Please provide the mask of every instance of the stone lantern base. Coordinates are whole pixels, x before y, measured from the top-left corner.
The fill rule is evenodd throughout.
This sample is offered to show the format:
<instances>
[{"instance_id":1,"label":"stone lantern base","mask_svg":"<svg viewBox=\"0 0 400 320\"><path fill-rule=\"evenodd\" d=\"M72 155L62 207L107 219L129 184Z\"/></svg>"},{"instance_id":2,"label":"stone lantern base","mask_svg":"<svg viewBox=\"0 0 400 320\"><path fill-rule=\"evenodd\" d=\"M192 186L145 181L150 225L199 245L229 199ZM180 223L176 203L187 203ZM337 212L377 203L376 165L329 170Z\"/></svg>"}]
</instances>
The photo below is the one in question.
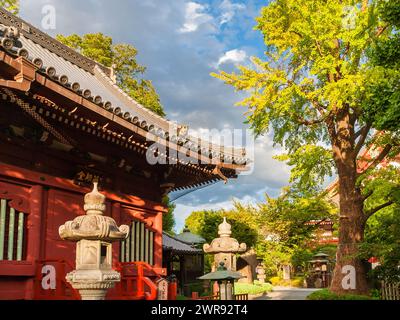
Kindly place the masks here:
<instances>
[{"instance_id":1,"label":"stone lantern base","mask_svg":"<svg viewBox=\"0 0 400 320\"><path fill-rule=\"evenodd\" d=\"M82 300L104 300L108 290L109 289L114 287L115 283L120 281L120 274L113 270L75 270L67 274L66 279L71 285L74 289L78 290L81 296Z\"/></svg>"}]
</instances>

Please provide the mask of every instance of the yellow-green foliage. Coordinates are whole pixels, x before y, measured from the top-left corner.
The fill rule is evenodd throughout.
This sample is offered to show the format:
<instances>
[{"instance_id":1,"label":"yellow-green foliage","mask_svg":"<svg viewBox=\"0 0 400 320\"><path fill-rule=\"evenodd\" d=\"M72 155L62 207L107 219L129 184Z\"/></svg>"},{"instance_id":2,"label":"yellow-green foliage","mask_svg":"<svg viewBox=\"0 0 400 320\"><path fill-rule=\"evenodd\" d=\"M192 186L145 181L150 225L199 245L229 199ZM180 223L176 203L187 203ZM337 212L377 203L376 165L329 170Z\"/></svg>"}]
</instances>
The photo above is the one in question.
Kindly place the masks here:
<instances>
[{"instance_id":1,"label":"yellow-green foliage","mask_svg":"<svg viewBox=\"0 0 400 320\"><path fill-rule=\"evenodd\" d=\"M138 52L136 48L128 44L113 44L112 38L101 33L80 35L74 34L67 36L57 35L57 40L78 51L83 55L100 63L108 67L113 67L116 75L118 85L130 96L141 104L159 115L164 116L165 114L158 95L150 81L141 78L146 69L137 63L136 58Z\"/></svg>"},{"instance_id":2,"label":"yellow-green foliage","mask_svg":"<svg viewBox=\"0 0 400 320\"><path fill-rule=\"evenodd\" d=\"M15 14L18 14L20 5L20 1L18 0L0 0L0 6L4 7L6 9L11 12Z\"/></svg>"},{"instance_id":3,"label":"yellow-green foliage","mask_svg":"<svg viewBox=\"0 0 400 320\"><path fill-rule=\"evenodd\" d=\"M344 112L352 116L356 126L364 125L363 104L367 99L366 87L379 79L384 80L383 73L370 65L366 55L375 41L389 37L391 28L386 28L386 23L379 19L379 11L376 5L378 1L328 0L273 0L261 10L261 14L257 19L256 29L262 33L267 47L265 59L252 57L253 66L240 66L237 72L229 74L223 71L213 75L238 90L247 92L246 98L238 104L248 107L247 118L256 134L264 134L272 129L275 142L284 146L288 153L278 158L292 166L291 181L306 189L319 185L325 178L334 172L333 153L343 151L334 149L331 144L337 133L332 129L339 119L338 114Z\"/></svg>"},{"instance_id":4,"label":"yellow-green foliage","mask_svg":"<svg viewBox=\"0 0 400 320\"><path fill-rule=\"evenodd\" d=\"M274 286L280 286L295 287L299 287L299 288L303 287L304 282L304 278L302 277L295 277L289 280L284 280L281 278L277 276L269 278L269 282Z\"/></svg>"},{"instance_id":5,"label":"yellow-green foliage","mask_svg":"<svg viewBox=\"0 0 400 320\"><path fill-rule=\"evenodd\" d=\"M272 285L268 283L260 284L254 284L240 283L236 283L235 286L235 294L248 294L253 295L265 293L272 291Z\"/></svg>"},{"instance_id":6,"label":"yellow-green foliage","mask_svg":"<svg viewBox=\"0 0 400 320\"><path fill-rule=\"evenodd\" d=\"M259 225L257 222L258 211L253 207L249 205L245 206L237 202L234 203L234 208L230 210L206 210L193 212L186 218L185 223L193 233L200 235L208 242L212 241L216 237L218 236L218 226L222 221L225 216L232 227L232 236L237 239L240 243L242 242L246 243L248 247L252 247L258 239L258 233Z\"/></svg>"}]
</instances>

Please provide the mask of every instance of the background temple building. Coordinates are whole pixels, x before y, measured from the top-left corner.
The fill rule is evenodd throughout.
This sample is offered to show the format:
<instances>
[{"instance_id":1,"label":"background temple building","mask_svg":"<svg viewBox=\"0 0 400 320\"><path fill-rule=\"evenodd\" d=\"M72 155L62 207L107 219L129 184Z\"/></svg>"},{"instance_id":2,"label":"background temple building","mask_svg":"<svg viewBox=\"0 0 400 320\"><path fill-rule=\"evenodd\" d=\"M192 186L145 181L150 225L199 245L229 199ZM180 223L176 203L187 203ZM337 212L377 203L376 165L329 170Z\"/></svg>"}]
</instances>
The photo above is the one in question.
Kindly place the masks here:
<instances>
[{"instance_id":1,"label":"background temple building","mask_svg":"<svg viewBox=\"0 0 400 320\"><path fill-rule=\"evenodd\" d=\"M130 237L121 244L113 244L113 266L122 273L122 282L107 294L109 299L154 299L157 280L167 275L168 266L163 263L163 245L162 216L168 209L162 205L162 197L172 191L186 190L217 181L236 177L239 171L245 169L247 160L243 150L229 149L205 143L187 135L185 127L164 119L141 106L114 84L110 70L70 49L26 22L0 8L0 252L0 299L78 299L77 293L69 287L65 280L65 274L73 269L75 256L75 245L61 240L58 234L59 226L83 213L83 195L89 191L93 181L98 181L106 200L106 215L111 216L117 223L130 226ZM167 164L149 165L145 156L150 152L166 160ZM164 151L152 151L151 146L155 142L164 147Z\"/></svg>"},{"instance_id":2,"label":"background temple building","mask_svg":"<svg viewBox=\"0 0 400 320\"><path fill-rule=\"evenodd\" d=\"M196 279L204 274L204 252L199 246L206 241L199 236L192 234L186 227L183 233L173 236L163 232L163 265L167 270L167 275L173 275L176 277L179 293L183 295L190 296L192 292L191 287L202 282Z\"/></svg>"}]
</instances>

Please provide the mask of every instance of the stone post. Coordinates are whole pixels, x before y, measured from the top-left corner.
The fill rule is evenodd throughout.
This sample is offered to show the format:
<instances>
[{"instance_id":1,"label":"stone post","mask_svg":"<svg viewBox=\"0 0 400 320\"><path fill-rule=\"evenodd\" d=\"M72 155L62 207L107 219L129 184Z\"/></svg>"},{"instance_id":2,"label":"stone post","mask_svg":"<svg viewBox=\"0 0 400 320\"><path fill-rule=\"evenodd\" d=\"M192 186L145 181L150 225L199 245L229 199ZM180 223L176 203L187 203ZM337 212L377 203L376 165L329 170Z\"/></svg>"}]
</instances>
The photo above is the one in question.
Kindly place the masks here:
<instances>
[{"instance_id":1,"label":"stone post","mask_svg":"<svg viewBox=\"0 0 400 320\"><path fill-rule=\"evenodd\" d=\"M120 281L120 274L112 269L112 242L116 241L120 241L127 238L129 233L129 227L125 225L117 226L115 220L110 217L104 216L105 208L105 196L98 192L97 183L95 181L93 190L84 196L84 208L86 215L76 217L73 221L69 221L59 227L59 234L62 239L76 242L76 269L67 274L66 278L73 288L78 290L83 300L104 300L108 290L114 286L116 282Z\"/></svg>"}]
</instances>

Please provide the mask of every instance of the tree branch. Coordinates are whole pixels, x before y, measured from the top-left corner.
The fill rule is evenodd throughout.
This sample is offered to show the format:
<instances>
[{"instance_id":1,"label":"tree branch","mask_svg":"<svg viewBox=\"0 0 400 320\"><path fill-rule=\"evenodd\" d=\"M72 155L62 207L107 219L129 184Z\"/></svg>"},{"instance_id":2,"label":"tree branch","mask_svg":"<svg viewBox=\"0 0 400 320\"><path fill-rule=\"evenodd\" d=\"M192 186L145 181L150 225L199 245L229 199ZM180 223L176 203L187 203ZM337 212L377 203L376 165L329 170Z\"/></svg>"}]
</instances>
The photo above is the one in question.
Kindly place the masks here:
<instances>
[{"instance_id":1,"label":"tree branch","mask_svg":"<svg viewBox=\"0 0 400 320\"><path fill-rule=\"evenodd\" d=\"M370 190L366 195L362 196L362 200L363 202L367 199L373 194L373 190Z\"/></svg>"},{"instance_id":2,"label":"tree branch","mask_svg":"<svg viewBox=\"0 0 400 320\"><path fill-rule=\"evenodd\" d=\"M366 124L365 126L358 131L355 135L355 138L356 140L359 135L359 139L354 149L354 153L356 158L363 146L370 130L371 128L371 124Z\"/></svg>"},{"instance_id":3,"label":"tree branch","mask_svg":"<svg viewBox=\"0 0 400 320\"><path fill-rule=\"evenodd\" d=\"M392 148L394 146L391 144L387 144L381 152L374 160L371 164L366 170L370 170L375 168L378 164L380 164L383 160L388 154Z\"/></svg>"},{"instance_id":4,"label":"tree branch","mask_svg":"<svg viewBox=\"0 0 400 320\"><path fill-rule=\"evenodd\" d=\"M298 32L294 30L290 30L289 32L291 32L297 35L301 38L303 38L303 35Z\"/></svg>"},{"instance_id":5,"label":"tree branch","mask_svg":"<svg viewBox=\"0 0 400 320\"><path fill-rule=\"evenodd\" d=\"M326 121L327 116L324 116L324 117L317 119L307 120L303 118L299 117L295 120L298 124L303 125L309 126L312 125L319 124Z\"/></svg>"},{"instance_id":6,"label":"tree branch","mask_svg":"<svg viewBox=\"0 0 400 320\"><path fill-rule=\"evenodd\" d=\"M318 40L315 40L316 46L319 54L322 58L323 55L320 44Z\"/></svg>"},{"instance_id":7,"label":"tree branch","mask_svg":"<svg viewBox=\"0 0 400 320\"><path fill-rule=\"evenodd\" d=\"M382 26L378 28L378 29L375 36L378 37L388 28L388 25L386 25L384 26L382 28Z\"/></svg>"},{"instance_id":8,"label":"tree branch","mask_svg":"<svg viewBox=\"0 0 400 320\"><path fill-rule=\"evenodd\" d=\"M394 202L391 200L378 206L372 209L365 212L365 217L367 221L374 213L375 213L380 210L393 204Z\"/></svg>"}]
</instances>

